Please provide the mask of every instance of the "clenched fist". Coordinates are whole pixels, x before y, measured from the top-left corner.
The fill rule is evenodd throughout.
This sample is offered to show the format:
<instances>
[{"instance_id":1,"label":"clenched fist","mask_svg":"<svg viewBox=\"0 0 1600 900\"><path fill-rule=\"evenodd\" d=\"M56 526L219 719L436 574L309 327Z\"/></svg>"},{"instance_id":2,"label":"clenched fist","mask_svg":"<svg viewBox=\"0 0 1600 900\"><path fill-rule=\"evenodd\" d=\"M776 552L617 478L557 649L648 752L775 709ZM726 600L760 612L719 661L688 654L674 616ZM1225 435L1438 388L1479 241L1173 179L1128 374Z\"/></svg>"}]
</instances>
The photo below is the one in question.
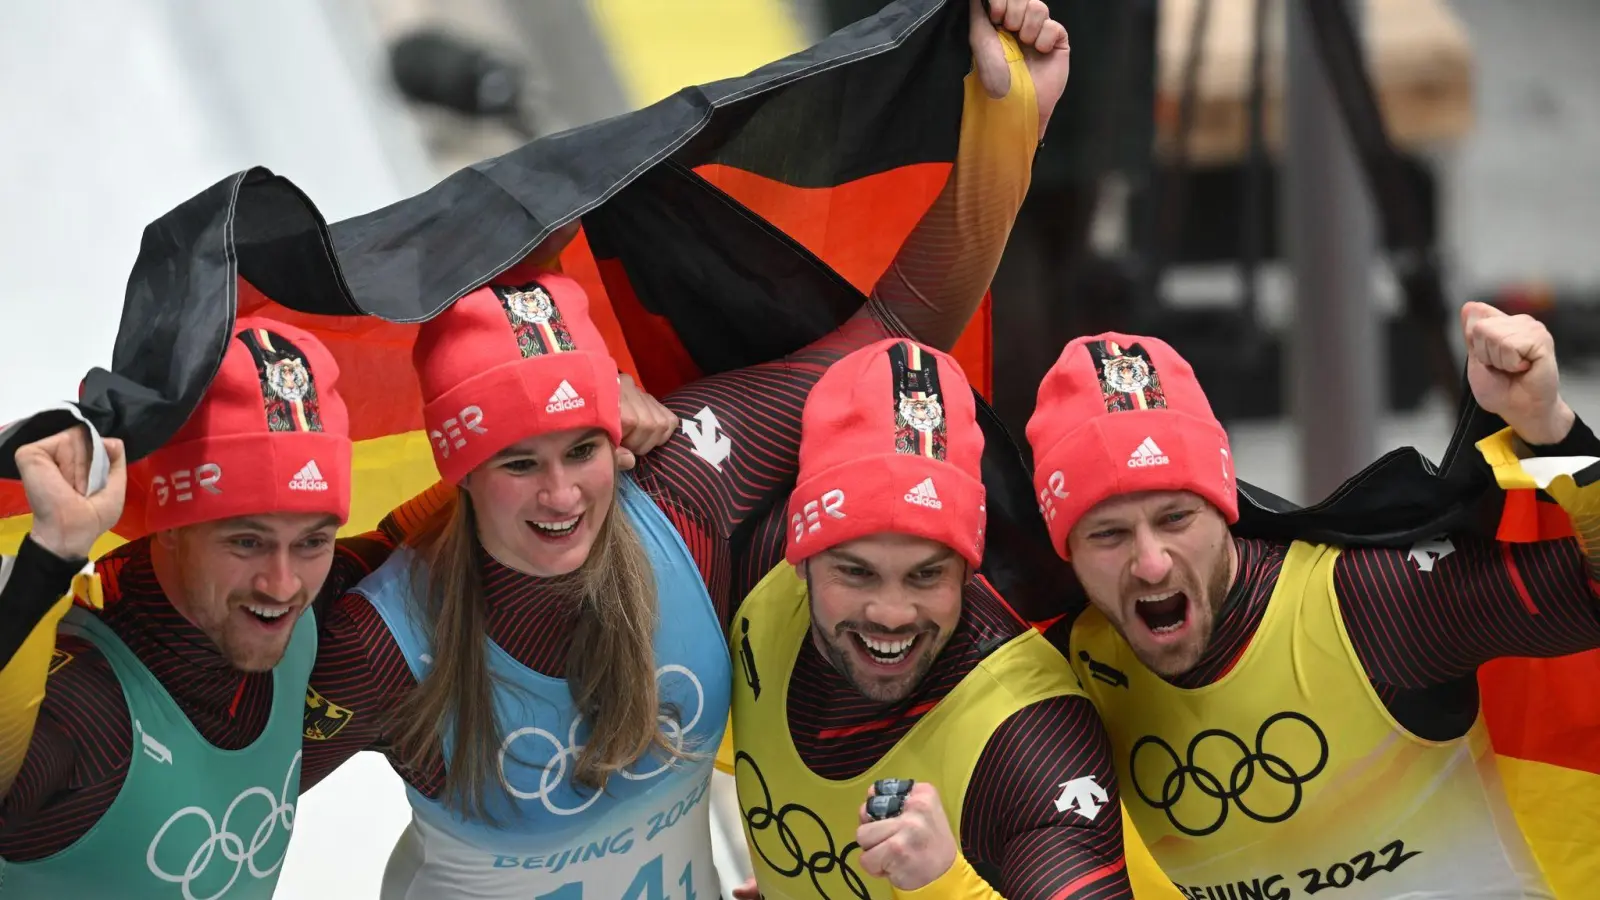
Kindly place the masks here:
<instances>
[{"instance_id":1,"label":"clenched fist","mask_svg":"<svg viewBox=\"0 0 1600 900\"><path fill-rule=\"evenodd\" d=\"M871 820L865 803L859 810L860 824L855 837L862 850L859 861L869 875L887 879L897 890L908 891L923 888L945 874L956 861L958 848L937 790L932 785L918 781L904 798L897 816L877 821Z\"/></svg>"},{"instance_id":2,"label":"clenched fist","mask_svg":"<svg viewBox=\"0 0 1600 900\"><path fill-rule=\"evenodd\" d=\"M1475 399L1483 409L1501 417L1526 443L1541 445L1556 444L1566 437L1574 421L1574 413L1560 396L1559 375L1552 336L1544 324L1528 315L1509 315L1487 304L1473 302L1464 305L1460 313L1468 361L1468 380Z\"/></svg>"},{"instance_id":3,"label":"clenched fist","mask_svg":"<svg viewBox=\"0 0 1600 900\"><path fill-rule=\"evenodd\" d=\"M635 466L638 456L642 456L669 440L679 427L679 418L653 397L639 388L631 376L623 374L618 377L621 411L622 446L616 449L620 469L630 470Z\"/></svg>"},{"instance_id":4,"label":"clenched fist","mask_svg":"<svg viewBox=\"0 0 1600 900\"><path fill-rule=\"evenodd\" d=\"M990 0L987 14L980 0L969 0L969 43L974 55L974 67L984 87L992 98L1004 97L1010 89L1011 75L1003 47L995 30L1000 27L1013 34L1023 51L1029 74L1033 81L1038 105L1039 137L1043 138L1049 119L1064 90L1070 72L1070 43L1064 26L1050 17L1049 8L1043 0Z\"/></svg>"},{"instance_id":5,"label":"clenched fist","mask_svg":"<svg viewBox=\"0 0 1600 900\"><path fill-rule=\"evenodd\" d=\"M87 429L77 426L16 450L15 459L33 518L31 538L42 548L63 559L87 558L96 540L114 525L122 515L126 486L126 463L122 441L107 438L103 443L110 462L109 478L103 488L87 496L93 452Z\"/></svg>"}]
</instances>

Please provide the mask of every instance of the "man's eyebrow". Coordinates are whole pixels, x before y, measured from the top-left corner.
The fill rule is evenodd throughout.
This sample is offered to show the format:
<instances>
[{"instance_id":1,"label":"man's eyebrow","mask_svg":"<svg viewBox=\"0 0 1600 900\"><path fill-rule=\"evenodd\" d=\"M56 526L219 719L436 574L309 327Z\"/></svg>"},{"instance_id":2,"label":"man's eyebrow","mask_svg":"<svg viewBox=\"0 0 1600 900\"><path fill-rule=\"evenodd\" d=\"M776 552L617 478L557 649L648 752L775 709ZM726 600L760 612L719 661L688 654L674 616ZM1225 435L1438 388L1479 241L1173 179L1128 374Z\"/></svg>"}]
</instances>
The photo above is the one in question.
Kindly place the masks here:
<instances>
[{"instance_id":1,"label":"man's eyebrow","mask_svg":"<svg viewBox=\"0 0 1600 900\"><path fill-rule=\"evenodd\" d=\"M246 531L266 535L274 534L275 530L270 524L261 519L247 516L229 520L226 526L227 531L235 532ZM320 519L310 526L300 531L302 536L331 527L336 528L342 524L338 517L330 514Z\"/></svg>"},{"instance_id":2,"label":"man's eyebrow","mask_svg":"<svg viewBox=\"0 0 1600 900\"><path fill-rule=\"evenodd\" d=\"M331 527L336 528L342 524L338 516L332 515L328 515L310 527L304 530L303 534L308 534L326 529Z\"/></svg>"},{"instance_id":3,"label":"man's eyebrow","mask_svg":"<svg viewBox=\"0 0 1600 900\"><path fill-rule=\"evenodd\" d=\"M825 555L840 561L865 568L872 568L872 564L868 561L849 552L838 548L831 548L823 552Z\"/></svg>"}]
</instances>

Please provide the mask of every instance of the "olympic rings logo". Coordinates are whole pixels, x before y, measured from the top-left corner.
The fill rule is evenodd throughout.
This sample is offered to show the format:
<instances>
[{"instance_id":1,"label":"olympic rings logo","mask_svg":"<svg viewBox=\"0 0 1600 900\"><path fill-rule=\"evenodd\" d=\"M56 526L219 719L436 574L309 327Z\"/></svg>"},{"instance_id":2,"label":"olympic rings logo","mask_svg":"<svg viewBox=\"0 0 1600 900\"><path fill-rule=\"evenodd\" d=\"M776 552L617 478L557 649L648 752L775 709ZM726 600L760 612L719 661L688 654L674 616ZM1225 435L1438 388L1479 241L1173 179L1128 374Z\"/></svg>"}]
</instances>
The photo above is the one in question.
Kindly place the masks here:
<instances>
[{"instance_id":1,"label":"olympic rings logo","mask_svg":"<svg viewBox=\"0 0 1600 900\"><path fill-rule=\"evenodd\" d=\"M741 789L739 794L742 816L749 831L749 846L778 874L791 878L807 873L819 897L832 899L818 878L837 869L846 888L859 900L871 900L871 894L861 875L849 863L850 854L860 850L859 843L852 841L839 848L828 824L814 811L798 803L788 803L774 811L773 801L767 781L753 758L746 751L735 751L735 779L742 766L751 773L759 785L762 797L761 804L745 806L747 792ZM826 843L825 850L805 847L790 822L791 815L806 820L814 827L806 829L819 834ZM780 863L769 855L759 836L770 828L774 830L787 858Z\"/></svg>"},{"instance_id":2,"label":"olympic rings logo","mask_svg":"<svg viewBox=\"0 0 1600 900\"><path fill-rule=\"evenodd\" d=\"M1132 747L1129 765L1132 784L1140 799L1153 808L1163 811L1176 829L1190 836L1201 837L1214 833L1225 823L1231 803L1247 816L1261 823L1280 823L1295 815L1303 799L1303 786L1321 773L1328 763L1329 747L1326 736L1310 718L1295 712L1280 712L1266 719L1257 732L1253 751L1240 737L1221 729L1208 729L1199 733L1189 742L1184 760L1160 737L1143 736ZM1302 775L1283 755L1267 752L1267 739L1275 724L1296 722L1303 726L1317 742L1318 751L1315 763ZM1171 760L1171 771L1162 779L1159 797L1152 797L1141 780L1138 762L1141 749L1160 748ZM1191 781L1199 792L1219 802L1215 817L1198 824L1181 821L1175 810ZM1225 780L1197 764L1196 757L1204 743L1219 740L1231 745L1239 757ZM1257 798L1253 807L1246 797L1256 782L1258 765L1265 778L1289 788L1289 800L1279 812L1267 812L1258 807L1267 800Z\"/></svg>"},{"instance_id":3,"label":"olympic rings logo","mask_svg":"<svg viewBox=\"0 0 1600 900\"><path fill-rule=\"evenodd\" d=\"M164 881L181 885L184 900L217 900L227 894L245 869L257 880L272 876L283 863L283 854L267 868L258 867L257 855L274 840L280 821L286 833L292 831L298 790L301 753L296 751L285 776L280 794L276 796L266 787L251 787L240 792L226 807L220 825L206 809L191 805L175 812L156 833L147 850L147 864L150 872ZM200 818L210 834L190 856L182 874L169 873L157 860L158 850L164 837L178 823L191 816ZM236 867L220 890L206 897L197 897L192 890L194 881L206 873L218 853ZM267 805L261 819L252 833L248 844L233 830L235 815L247 802L257 796Z\"/></svg>"},{"instance_id":4,"label":"olympic rings logo","mask_svg":"<svg viewBox=\"0 0 1600 900\"><path fill-rule=\"evenodd\" d=\"M560 806L553 797L566 778L569 759L574 763L585 747L579 740L578 732L583 723L581 717L574 716L564 743L550 731L536 726L525 726L508 733L498 754L500 778L503 786L512 796L522 800L539 800L551 814L563 816L575 815L586 810L597 801L603 792L593 790L576 806ZM687 679L695 698L693 715L682 723L667 715L658 717L669 741L680 750L684 749L688 735L696 726L704 713L705 695L703 686L693 671L683 665L671 664L656 670L659 693L665 694L664 681L671 674ZM527 764L511 752L513 746L523 737L544 739L551 746L550 755L544 763L536 765ZM511 784L507 771L507 756L515 762L540 770L538 787L530 792ZM658 776L673 766L674 758L668 757L655 768L646 772L630 771L639 761L617 773L629 781L644 781Z\"/></svg>"}]
</instances>

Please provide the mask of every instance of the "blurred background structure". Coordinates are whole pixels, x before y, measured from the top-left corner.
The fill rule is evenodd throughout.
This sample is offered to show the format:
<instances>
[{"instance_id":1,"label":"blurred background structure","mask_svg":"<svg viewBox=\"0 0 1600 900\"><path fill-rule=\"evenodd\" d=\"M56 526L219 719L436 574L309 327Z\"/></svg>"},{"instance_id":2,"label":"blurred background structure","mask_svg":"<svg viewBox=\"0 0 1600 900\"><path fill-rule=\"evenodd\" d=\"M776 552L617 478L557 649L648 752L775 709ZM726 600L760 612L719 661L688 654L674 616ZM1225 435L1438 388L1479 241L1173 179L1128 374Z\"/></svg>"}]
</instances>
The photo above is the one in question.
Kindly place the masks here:
<instances>
[{"instance_id":1,"label":"blurred background structure","mask_svg":"<svg viewBox=\"0 0 1600 900\"><path fill-rule=\"evenodd\" d=\"M1452 425L1452 405L1428 354L1454 341L1454 309L1467 299L1488 299L1548 318L1556 334L1568 393L1579 410L1600 410L1600 253L1600 54L1600 6L1589 0L1354 0L1353 14L1401 178L1375 208L1314 50L1314 22L1288 19L1286 0L1057 0L1051 5L1073 35L1073 75L1036 163L1033 186L995 284L996 407L1019 441L1039 378L1069 338L1106 329L1155 332L1192 358L1232 435L1239 467L1252 482L1305 503L1387 448L1410 443L1437 457ZM284 0L263 5L172 0L65 0L0 8L0 237L7 251L0 272L0 422L71 396L87 368L108 363L126 280L144 224L221 177L259 163L291 178L334 220L376 208L527 140L643 106L688 85L746 72L878 10L887 0ZM407 812L399 781L369 753L303 799L282 896L372 896ZM1438 259L1450 315L1443 325L1410 315L1394 264L1414 269L1418 242ZM1400 201L1409 201L1416 234L1384 227ZM1261 140L1252 142L1252 88L1259 83Z\"/></svg>"}]
</instances>

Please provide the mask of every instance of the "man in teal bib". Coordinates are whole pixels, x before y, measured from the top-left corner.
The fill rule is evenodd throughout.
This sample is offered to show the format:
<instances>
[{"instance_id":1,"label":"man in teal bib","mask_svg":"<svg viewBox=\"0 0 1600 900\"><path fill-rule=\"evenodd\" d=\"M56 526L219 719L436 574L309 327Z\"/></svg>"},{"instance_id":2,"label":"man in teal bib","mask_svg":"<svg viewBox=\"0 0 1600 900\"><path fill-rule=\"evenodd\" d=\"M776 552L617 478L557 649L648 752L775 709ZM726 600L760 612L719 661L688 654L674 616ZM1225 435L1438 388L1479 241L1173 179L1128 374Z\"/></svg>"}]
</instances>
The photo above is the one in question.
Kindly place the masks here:
<instances>
[{"instance_id":1,"label":"man in teal bib","mask_svg":"<svg viewBox=\"0 0 1600 900\"><path fill-rule=\"evenodd\" d=\"M129 470L117 441L107 441L112 473L105 487L90 491L83 431L63 432L20 449L16 457L34 519L0 608L41 600L61 616L44 700L30 729L10 729L0 742L1 772L18 771L0 803L0 898L171 898L175 900L270 898L287 850L299 791L302 709L318 639L310 608L335 564L335 534L349 514L351 455L347 412L334 387L339 373L330 352L308 333L270 320L238 321L216 379L174 439ZM60 600L61 588L121 516L118 533L145 535L97 560L89 576L73 580L76 606Z\"/></svg>"}]
</instances>

